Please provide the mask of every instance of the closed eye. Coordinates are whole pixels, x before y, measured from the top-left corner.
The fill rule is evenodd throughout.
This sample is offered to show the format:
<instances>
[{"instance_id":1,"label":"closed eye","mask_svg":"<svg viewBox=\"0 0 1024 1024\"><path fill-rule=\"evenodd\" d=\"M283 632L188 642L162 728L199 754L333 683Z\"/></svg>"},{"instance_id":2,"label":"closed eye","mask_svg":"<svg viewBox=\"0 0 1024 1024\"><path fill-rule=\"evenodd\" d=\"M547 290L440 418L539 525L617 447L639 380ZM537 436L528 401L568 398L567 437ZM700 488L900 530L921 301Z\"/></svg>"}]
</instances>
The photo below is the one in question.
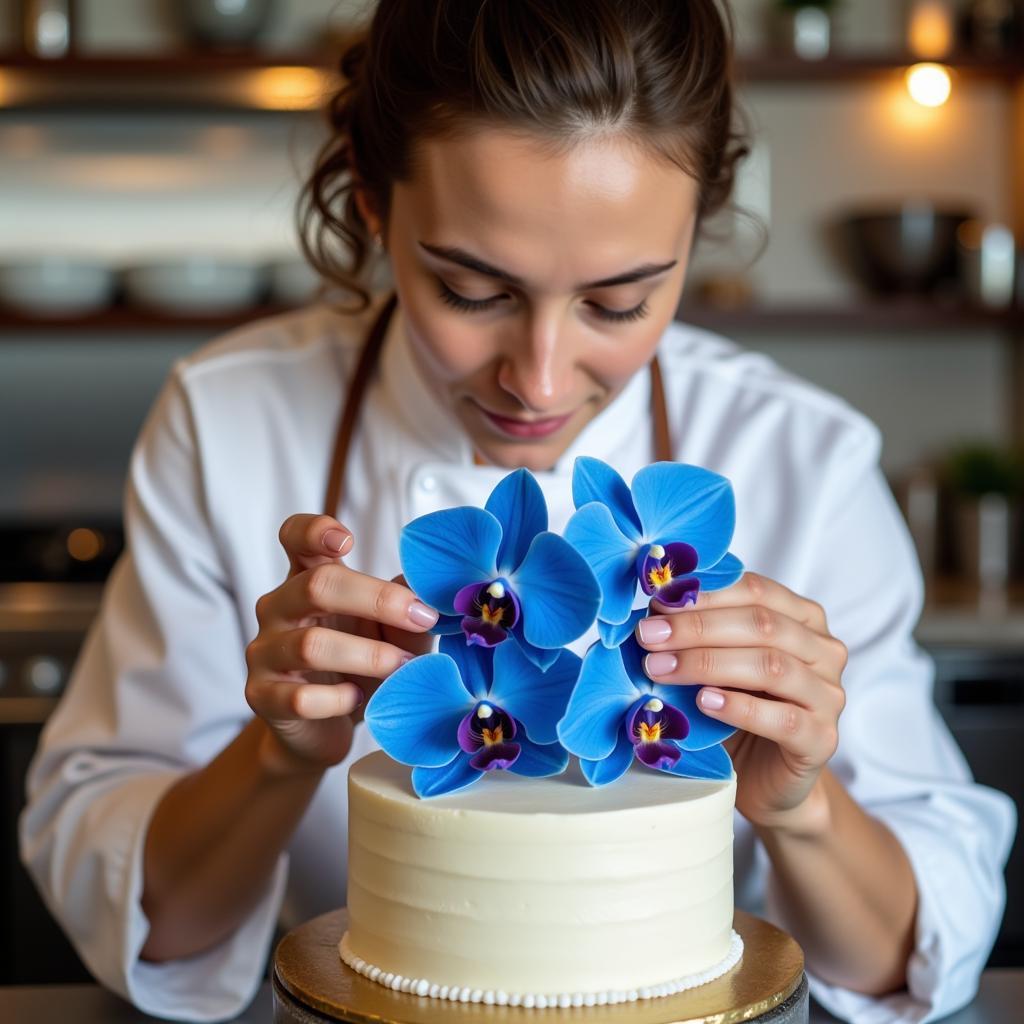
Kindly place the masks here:
<instances>
[{"instance_id":1,"label":"closed eye","mask_svg":"<svg viewBox=\"0 0 1024 1024\"><path fill-rule=\"evenodd\" d=\"M491 308L503 299L500 295L481 300L470 300L450 289L443 281L439 281L440 287L440 298L449 305L458 310L465 313L481 312ZM638 320L648 315L649 310L646 300L629 310L612 310L593 302L589 303L595 314L601 318L613 322L626 322Z\"/></svg>"}]
</instances>

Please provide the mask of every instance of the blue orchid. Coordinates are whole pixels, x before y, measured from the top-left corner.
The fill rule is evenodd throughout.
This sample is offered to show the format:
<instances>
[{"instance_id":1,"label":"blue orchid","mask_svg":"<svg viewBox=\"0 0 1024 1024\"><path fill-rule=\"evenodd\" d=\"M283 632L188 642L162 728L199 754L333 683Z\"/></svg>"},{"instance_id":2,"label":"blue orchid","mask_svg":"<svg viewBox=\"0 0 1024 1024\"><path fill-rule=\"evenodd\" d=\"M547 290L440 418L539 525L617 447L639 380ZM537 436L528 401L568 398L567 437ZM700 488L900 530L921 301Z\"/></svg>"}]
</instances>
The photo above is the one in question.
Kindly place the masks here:
<instances>
[{"instance_id":1,"label":"blue orchid","mask_svg":"<svg viewBox=\"0 0 1024 1024\"><path fill-rule=\"evenodd\" d=\"M735 526L735 498L728 478L701 467L684 463L656 462L637 471L630 487L612 467L597 458L578 457L574 464L572 483L575 512L568 522L564 536L595 570L603 595L597 625L602 642L610 648L619 645L646 613L646 608L632 609L638 590L670 607L682 607L696 600L699 589L717 590L735 583L743 573L743 563L728 550Z\"/></svg>"},{"instance_id":2,"label":"blue orchid","mask_svg":"<svg viewBox=\"0 0 1024 1024\"><path fill-rule=\"evenodd\" d=\"M544 777L559 774L568 766L568 752L559 744L556 728L579 676L581 659L569 650L558 651L553 665L545 672L532 663L516 644L502 644L492 649L464 643L458 636L442 636L438 652L415 657L386 678L367 703L364 717L372 736L392 759L413 766L412 785L418 797L432 797L466 788L490 771L507 770L523 776Z\"/></svg>"},{"instance_id":3,"label":"blue orchid","mask_svg":"<svg viewBox=\"0 0 1024 1024\"><path fill-rule=\"evenodd\" d=\"M404 576L412 591L441 614L431 632L445 634L463 633L467 644L493 649L511 635L534 664L545 670L559 658L559 650L591 628L602 599L597 578L582 555L563 538L549 531L547 506L538 483L529 471L521 468L505 476L492 491L483 509L467 506L437 511L417 518L405 526L400 536L399 553Z\"/></svg>"},{"instance_id":4,"label":"blue orchid","mask_svg":"<svg viewBox=\"0 0 1024 1024\"><path fill-rule=\"evenodd\" d=\"M584 776L595 787L613 782L626 772L634 758L650 768L681 777L701 779L728 779L732 773L732 761L721 743L736 730L705 715L696 704L697 685L666 685L653 683L643 672L642 659L647 652L630 636L617 648L595 643L588 649L564 717L557 724L557 737L569 752L579 757Z\"/></svg>"}]
</instances>

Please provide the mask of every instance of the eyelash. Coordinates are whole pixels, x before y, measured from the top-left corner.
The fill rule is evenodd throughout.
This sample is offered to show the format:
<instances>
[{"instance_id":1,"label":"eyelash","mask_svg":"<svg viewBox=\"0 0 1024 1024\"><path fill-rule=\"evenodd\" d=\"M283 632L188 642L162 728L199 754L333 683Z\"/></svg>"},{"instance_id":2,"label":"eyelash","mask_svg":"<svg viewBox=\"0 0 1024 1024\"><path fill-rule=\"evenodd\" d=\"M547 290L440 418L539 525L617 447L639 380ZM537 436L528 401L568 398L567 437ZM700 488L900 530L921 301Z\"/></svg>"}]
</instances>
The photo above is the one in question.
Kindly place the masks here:
<instances>
[{"instance_id":1,"label":"eyelash","mask_svg":"<svg viewBox=\"0 0 1024 1024\"><path fill-rule=\"evenodd\" d=\"M498 301L497 297L485 300L469 300L450 289L442 282L440 286L440 298L449 305L458 310L465 313L478 312L488 309ZM645 300L631 310L621 311L615 311L593 304L593 309L598 316L612 322L629 322L638 320L648 315L649 310Z\"/></svg>"}]
</instances>

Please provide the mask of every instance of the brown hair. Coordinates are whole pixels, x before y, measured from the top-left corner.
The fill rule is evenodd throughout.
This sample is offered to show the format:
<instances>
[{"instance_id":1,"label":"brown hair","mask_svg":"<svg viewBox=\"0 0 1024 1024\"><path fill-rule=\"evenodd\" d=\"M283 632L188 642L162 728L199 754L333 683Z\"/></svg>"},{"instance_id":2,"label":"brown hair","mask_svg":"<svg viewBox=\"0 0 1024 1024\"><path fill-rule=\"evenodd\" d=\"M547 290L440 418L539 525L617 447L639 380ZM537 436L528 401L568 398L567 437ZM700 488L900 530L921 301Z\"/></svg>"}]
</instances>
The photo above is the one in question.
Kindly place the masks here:
<instances>
[{"instance_id":1,"label":"brown hair","mask_svg":"<svg viewBox=\"0 0 1024 1024\"><path fill-rule=\"evenodd\" d=\"M297 215L300 243L307 260L329 281L357 297L360 311L371 302L361 278L370 250L368 229L354 201L353 186L359 182L386 225L392 182L411 180L417 139L452 136L485 125L501 125L562 151L598 132L611 132L645 145L680 167L700 184L696 227L730 200L738 162L750 152L734 106L732 17L719 0L434 0L380 0L367 28L349 44L339 60L343 83L327 105L330 133L300 194Z\"/></svg>"}]
</instances>

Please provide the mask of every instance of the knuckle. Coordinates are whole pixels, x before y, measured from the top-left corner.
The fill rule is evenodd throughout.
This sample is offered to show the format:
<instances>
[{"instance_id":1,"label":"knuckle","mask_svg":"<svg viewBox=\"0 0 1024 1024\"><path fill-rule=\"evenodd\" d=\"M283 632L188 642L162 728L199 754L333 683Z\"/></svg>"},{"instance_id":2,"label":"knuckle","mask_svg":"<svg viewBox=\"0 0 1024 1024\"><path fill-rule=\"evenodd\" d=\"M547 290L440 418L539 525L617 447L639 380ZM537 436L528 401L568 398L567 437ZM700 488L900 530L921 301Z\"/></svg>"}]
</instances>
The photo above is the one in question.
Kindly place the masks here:
<instances>
[{"instance_id":1,"label":"knuckle","mask_svg":"<svg viewBox=\"0 0 1024 1024\"><path fill-rule=\"evenodd\" d=\"M305 586L305 595L312 607L319 609L326 609L327 601L333 585L334 573L335 566L328 564L323 564L313 568L306 573Z\"/></svg>"},{"instance_id":2,"label":"knuckle","mask_svg":"<svg viewBox=\"0 0 1024 1024\"><path fill-rule=\"evenodd\" d=\"M826 621L826 614L823 605L818 601L814 599L805 599L808 603L812 617L822 623Z\"/></svg>"},{"instance_id":3,"label":"knuckle","mask_svg":"<svg viewBox=\"0 0 1024 1024\"><path fill-rule=\"evenodd\" d=\"M773 647L763 648L760 660L760 672L763 678L773 681L778 681L783 677L786 671L786 660L780 651Z\"/></svg>"},{"instance_id":4,"label":"knuckle","mask_svg":"<svg viewBox=\"0 0 1024 1024\"><path fill-rule=\"evenodd\" d=\"M834 725L828 725L822 731L822 742L825 753L825 760L830 759L838 749L839 739L838 728Z\"/></svg>"},{"instance_id":5,"label":"knuckle","mask_svg":"<svg viewBox=\"0 0 1024 1024\"><path fill-rule=\"evenodd\" d=\"M702 679L713 675L716 665L716 657L712 648L700 648L694 652L697 671Z\"/></svg>"},{"instance_id":6,"label":"knuckle","mask_svg":"<svg viewBox=\"0 0 1024 1024\"><path fill-rule=\"evenodd\" d=\"M684 621L688 622L689 629L693 636L698 640L702 638L706 631L706 621L704 613L694 609L686 614Z\"/></svg>"},{"instance_id":7,"label":"knuckle","mask_svg":"<svg viewBox=\"0 0 1024 1024\"><path fill-rule=\"evenodd\" d=\"M780 727L783 734L789 737L793 737L799 734L801 729L801 716L799 710L795 707L791 705L787 705L780 710Z\"/></svg>"},{"instance_id":8,"label":"knuckle","mask_svg":"<svg viewBox=\"0 0 1024 1024\"><path fill-rule=\"evenodd\" d=\"M747 589L750 595L753 600L758 601L764 596L765 588L763 579L759 574L752 572L745 573Z\"/></svg>"},{"instance_id":9,"label":"knuckle","mask_svg":"<svg viewBox=\"0 0 1024 1024\"><path fill-rule=\"evenodd\" d=\"M849 655L849 651L844 642L833 636L830 639L837 655L841 668L845 668L848 663Z\"/></svg>"},{"instance_id":10,"label":"knuckle","mask_svg":"<svg viewBox=\"0 0 1024 1024\"><path fill-rule=\"evenodd\" d=\"M267 620L269 613L269 607L271 600L269 593L265 593L258 597L255 603L255 613L257 620L261 625Z\"/></svg>"},{"instance_id":11,"label":"knuckle","mask_svg":"<svg viewBox=\"0 0 1024 1024\"><path fill-rule=\"evenodd\" d=\"M761 605L754 605L752 609L752 621L754 630L756 634L762 637L767 638L774 636L776 632L777 624L775 614L770 610Z\"/></svg>"},{"instance_id":12,"label":"knuckle","mask_svg":"<svg viewBox=\"0 0 1024 1024\"><path fill-rule=\"evenodd\" d=\"M395 592L395 587L391 584L387 582L381 582L379 586L375 587L372 602L372 611L374 616L378 621L383 619L387 614L393 605L393 596Z\"/></svg>"},{"instance_id":13,"label":"knuckle","mask_svg":"<svg viewBox=\"0 0 1024 1024\"><path fill-rule=\"evenodd\" d=\"M297 648L297 656L301 666L305 668L319 668L326 653L326 646L324 632L321 627L312 626L301 630L299 634Z\"/></svg>"},{"instance_id":14,"label":"knuckle","mask_svg":"<svg viewBox=\"0 0 1024 1024\"><path fill-rule=\"evenodd\" d=\"M389 649L385 645L378 643L373 643L368 653L368 664L369 674L376 678L382 678L390 673L393 661L394 660Z\"/></svg>"},{"instance_id":15,"label":"knuckle","mask_svg":"<svg viewBox=\"0 0 1024 1024\"><path fill-rule=\"evenodd\" d=\"M259 661L259 654L258 637L252 640L246 645L245 652L245 660L247 668L250 673L254 670Z\"/></svg>"},{"instance_id":16,"label":"knuckle","mask_svg":"<svg viewBox=\"0 0 1024 1024\"><path fill-rule=\"evenodd\" d=\"M845 709L847 702L847 695L845 689L841 686L836 686L836 695L837 713L841 715Z\"/></svg>"}]
</instances>

